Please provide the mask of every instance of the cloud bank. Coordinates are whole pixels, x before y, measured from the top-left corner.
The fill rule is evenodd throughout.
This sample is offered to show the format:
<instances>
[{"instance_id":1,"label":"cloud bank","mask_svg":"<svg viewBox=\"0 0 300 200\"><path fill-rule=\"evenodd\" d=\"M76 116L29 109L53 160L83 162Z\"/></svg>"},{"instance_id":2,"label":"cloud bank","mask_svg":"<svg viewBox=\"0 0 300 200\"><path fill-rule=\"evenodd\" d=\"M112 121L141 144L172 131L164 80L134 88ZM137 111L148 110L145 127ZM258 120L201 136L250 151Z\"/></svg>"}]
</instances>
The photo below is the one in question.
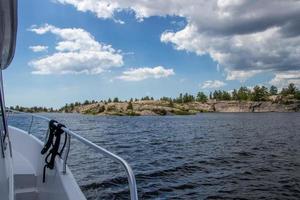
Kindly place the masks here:
<instances>
[{"instance_id":1,"label":"cloud bank","mask_svg":"<svg viewBox=\"0 0 300 200\"><path fill-rule=\"evenodd\" d=\"M276 74L272 82L277 83L278 76L296 73L298 78L300 71L300 1L290 0L255 1L241 0L213 0L209 1L203 0L170 0L166 1L156 0L147 1L135 0L55 0L59 3L72 5L78 10L84 12L93 12L98 18L109 19L115 19L115 13L122 11L134 11L137 20L141 21L145 18L153 16L179 16L186 19L187 24L182 30L176 31L167 31L161 34L161 42L173 45L175 49L196 53L198 55L208 55L222 67L227 74L227 80L244 80L259 73L266 72L271 72ZM284 78L285 82L289 82L292 79Z\"/></svg>"},{"instance_id":2,"label":"cloud bank","mask_svg":"<svg viewBox=\"0 0 300 200\"><path fill-rule=\"evenodd\" d=\"M58 41L55 47L56 51L52 54L32 61L28 64L34 68L33 74L70 74L68 73L76 74L80 73L93 74L97 74L114 67L119 67L123 65L123 56L116 50L109 45L106 45L99 42L88 32L79 28L59 28L48 24L46 24L40 27L32 26L29 30L39 35L50 33L58 37Z\"/></svg>"},{"instance_id":3,"label":"cloud bank","mask_svg":"<svg viewBox=\"0 0 300 200\"><path fill-rule=\"evenodd\" d=\"M127 71L124 71L122 75L117 77L117 79L120 79L126 81L141 81L146 79L155 78L153 79L165 78L175 74L173 69L166 69L162 66L156 66L158 67L150 68L148 67L131 69Z\"/></svg>"}]
</instances>

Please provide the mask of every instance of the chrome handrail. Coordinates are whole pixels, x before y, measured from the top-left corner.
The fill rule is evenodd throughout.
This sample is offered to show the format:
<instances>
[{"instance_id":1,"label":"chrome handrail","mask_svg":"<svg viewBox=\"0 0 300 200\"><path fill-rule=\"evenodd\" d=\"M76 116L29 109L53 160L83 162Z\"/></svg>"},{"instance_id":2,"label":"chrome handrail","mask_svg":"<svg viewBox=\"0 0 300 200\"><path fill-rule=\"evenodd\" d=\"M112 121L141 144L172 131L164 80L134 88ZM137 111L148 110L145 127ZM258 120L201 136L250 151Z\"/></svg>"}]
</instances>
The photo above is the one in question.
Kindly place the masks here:
<instances>
[{"instance_id":1,"label":"chrome handrail","mask_svg":"<svg viewBox=\"0 0 300 200\"><path fill-rule=\"evenodd\" d=\"M124 159L113 153L104 148L97 145L81 136L67 128L63 127L62 128L66 134L67 133L69 137L68 136L67 145L67 152L66 156L63 157L63 172L65 173L67 161L68 154L70 146L70 138L71 136L77 139L77 140L98 152L112 159L122 165L126 172L127 177L128 179L130 194L131 200L138 200L137 190L136 179L135 181L135 176L132 169L128 163ZM30 133L31 128L33 119L33 117L39 118L45 120L49 122L50 120L49 118L39 115L36 114L23 112L10 109L6 109L7 112L19 113L24 114L31 116L33 116L32 118L31 125L28 132Z\"/></svg>"}]
</instances>

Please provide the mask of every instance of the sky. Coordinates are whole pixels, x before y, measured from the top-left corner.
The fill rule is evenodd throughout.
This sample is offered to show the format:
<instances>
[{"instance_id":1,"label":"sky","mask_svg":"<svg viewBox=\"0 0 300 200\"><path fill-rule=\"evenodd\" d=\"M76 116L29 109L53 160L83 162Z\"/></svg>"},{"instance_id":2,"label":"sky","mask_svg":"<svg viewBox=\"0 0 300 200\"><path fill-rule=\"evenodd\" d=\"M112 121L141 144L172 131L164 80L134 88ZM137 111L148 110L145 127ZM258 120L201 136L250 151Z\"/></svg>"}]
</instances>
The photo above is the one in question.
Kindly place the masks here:
<instances>
[{"instance_id":1,"label":"sky","mask_svg":"<svg viewBox=\"0 0 300 200\"><path fill-rule=\"evenodd\" d=\"M4 71L4 83L7 105L60 107L70 102L89 100L97 100L117 97L121 99L138 98L149 95L158 98L163 96L174 97L183 92L195 94L199 91L230 90L244 86L251 87L255 85L276 86L281 88L292 82L300 87L300 2L292 0L279 1L217 0L87 0L19 0L18 11L18 31L16 53L13 61L9 68Z\"/></svg>"}]
</instances>

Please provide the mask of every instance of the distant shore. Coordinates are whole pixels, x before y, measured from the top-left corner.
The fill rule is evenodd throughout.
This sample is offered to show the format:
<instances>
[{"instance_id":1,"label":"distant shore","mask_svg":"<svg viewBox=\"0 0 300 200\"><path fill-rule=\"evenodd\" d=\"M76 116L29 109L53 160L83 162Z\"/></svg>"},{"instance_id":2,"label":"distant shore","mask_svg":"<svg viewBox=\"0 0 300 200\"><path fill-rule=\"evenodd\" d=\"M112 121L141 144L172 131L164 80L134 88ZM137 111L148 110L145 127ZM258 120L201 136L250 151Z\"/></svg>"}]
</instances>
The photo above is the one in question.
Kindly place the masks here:
<instances>
[{"instance_id":1,"label":"distant shore","mask_svg":"<svg viewBox=\"0 0 300 200\"><path fill-rule=\"evenodd\" d=\"M196 95L188 94L189 93L181 94L176 98L162 97L158 100L156 100L152 97L147 96L140 99L133 99L122 101L117 98L97 101L94 100L90 101L87 100L82 103L78 102L67 104L59 109L40 107L25 108L20 106L10 107L12 109L24 112L51 112L74 113L97 115L139 116L148 115L191 115L203 112L300 112L300 90L292 83L290 83L287 88L282 88L280 93L274 85L269 88L262 86L256 86L251 90L246 87L241 87L237 90L236 88L230 93L227 91L216 90L207 96L202 92L198 92Z\"/></svg>"},{"instance_id":2,"label":"distant shore","mask_svg":"<svg viewBox=\"0 0 300 200\"><path fill-rule=\"evenodd\" d=\"M277 103L269 101L260 102L246 101L208 101L204 103L199 102L179 103L173 103L171 106L170 103L166 101L145 100L143 101L139 101L128 103L129 102L109 103L97 103L86 105L76 106L71 110L66 111L68 112L85 114L100 115L110 115L127 116L160 115L191 115L203 112L300 112L300 101L291 101L283 103ZM61 112L66 112L65 110Z\"/></svg>"},{"instance_id":3,"label":"distant shore","mask_svg":"<svg viewBox=\"0 0 300 200\"><path fill-rule=\"evenodd\" d=\"M206 102L172 103L167 101L155 100L138 100L140 101L126 102L113 102L109 103L105 102L98 102L92 103L85 105L80 105L68 107L58 110L52 110L51 112L73 113L77 113L95 115L105 115L128 116L162 115L191 115L204 112L300 112L300 100L291 100L282 102L266 101L221 101L209 100ZM50 112L51 111L46 109L42 109L35 112ZM34 112L33 110L27 110L23 107L23 111L28 112Z\"/></svg>"}]
</instances>

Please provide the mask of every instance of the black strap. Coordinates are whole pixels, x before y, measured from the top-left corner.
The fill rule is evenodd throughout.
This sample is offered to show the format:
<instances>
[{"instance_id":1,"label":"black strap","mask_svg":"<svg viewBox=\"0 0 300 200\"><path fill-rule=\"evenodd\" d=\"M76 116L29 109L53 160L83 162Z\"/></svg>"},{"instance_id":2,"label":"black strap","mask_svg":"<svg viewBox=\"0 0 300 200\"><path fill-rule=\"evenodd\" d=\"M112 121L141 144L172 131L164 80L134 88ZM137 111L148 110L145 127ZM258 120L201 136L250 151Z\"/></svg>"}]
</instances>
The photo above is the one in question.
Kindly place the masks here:
<instances>
[{"instance_id":1,"label":"black strap","mask_svg":"<svg viewBox=\"0 0 300 200\"><path fill-rule=\"evenodd\" d=\"M54 167L55 159L56 155L57 155L61 156L65 147L67 139L67 134L63 131L62 127L65 127L65 125L61 124L54 120L51 120L49 123L49 135L48 140L41 152L41 154L45 154L50 149L49 153L47 155L45 158L45 164L43 172L43 182L45 182L45 176L46 168L48 168L52 170ZM59 149L61 138L61 136L64 132L65 134L65 140L62 148L59 153ZM50 148L52 146L51 150ZM49 159L50 156L50 161ZM56 126L55 124L56 122Z\"/></svg>"},{"instance_id":2,"label":"black strap","mask_svg":"<svg viewBox=\"0 0 300 200\"><path fill-rule=\"evenodd\" d=\"M41 152L42 155L46 153L50 147L53 141L54 135L55 135L56 127L54 123L58 123L58 122L54 120L50 120L49 125L49 130L48 128L49 132L48 139Z\"/></svg>"}]
</instances>

